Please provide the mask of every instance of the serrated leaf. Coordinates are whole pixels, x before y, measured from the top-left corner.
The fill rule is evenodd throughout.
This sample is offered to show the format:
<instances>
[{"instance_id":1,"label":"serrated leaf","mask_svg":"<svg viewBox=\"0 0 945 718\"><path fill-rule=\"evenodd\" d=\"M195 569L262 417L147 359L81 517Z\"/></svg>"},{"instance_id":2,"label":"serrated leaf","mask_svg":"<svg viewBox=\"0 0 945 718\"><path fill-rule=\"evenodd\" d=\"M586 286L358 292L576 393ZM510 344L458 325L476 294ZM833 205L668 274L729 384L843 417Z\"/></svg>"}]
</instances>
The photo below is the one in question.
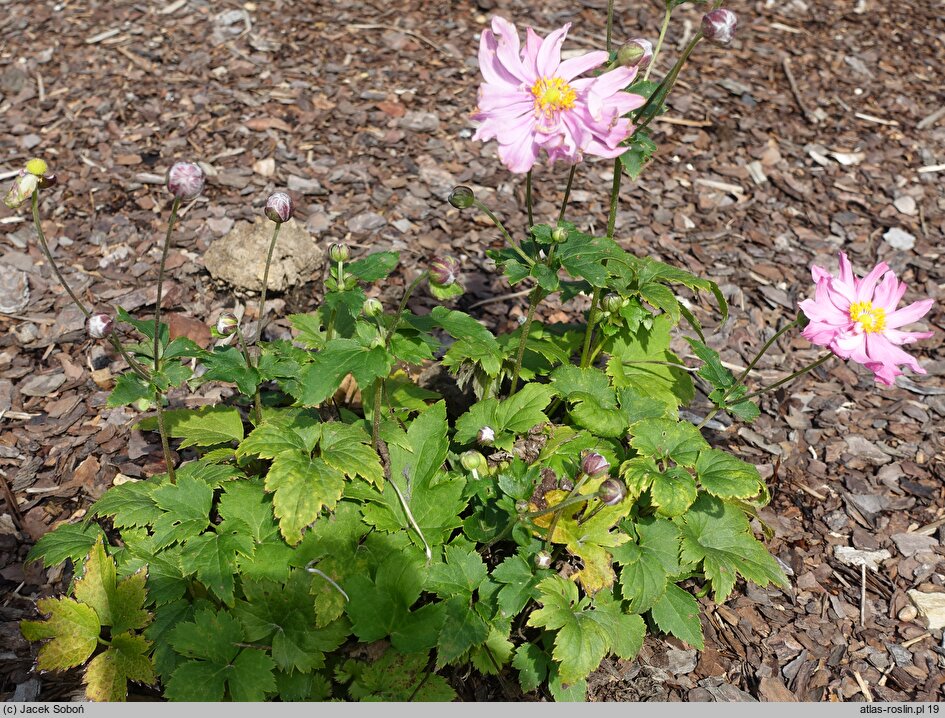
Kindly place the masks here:
<instances>
[{"instance_id":1,"label":"serrated leaf","mask_svg":"<svg viewBox=\"0 0 945 718\"><path fill-rule=\"evenodd\" d=\"M704 649L704 644L701 627L699 606L696 600L691 594L674 584L669 584L664 594L653 606L651 610L651 616L658 627L663 631L671 634L700 650Z\"/></svg>"},{"instance_id":2,"label":"serrated leaf","mask_svg":"<svg viewBox=\"0 0 945 718\"><path fill-rule=\"evenodd\" d=\"M25 559L25 563L41 559L45 568L57 565L70 558L77 565L86 556L98 540L105 535L98 524L90 522L81 522L76 524L62 524L42 536L31 549Z\"/></svg>"},{"instance_id":3,"label":"serrated leaf","mask_svg":"<svg viewBox=\"0 0 945 718\"><path fill-rule=\"evenodd\" d=\"M162 484L153 489L152 496L155 502L165 513L156 519L153 524L153 532L156 548L161 548L197 535L209 526L209 515L213 498L213 489L203 480L190 476L178 474L176 484Z\"/></svg>"},{"instance_id":4,"label":"serrated leaf","mask_svg":"<svg viewBox=\"0 0 945 718\"><path fill-rule=\"evenodd\" d=\"M347 608L347 614L351 621L354 634L364 643L381 639L401 629L409 613L409 608L420 596L422 584L421 570L425 562L422 553L409 553L402 551L393 551L382 557L378 556L375 560L380 561L373 579L362 572L351 577L345 585L350 598Z\"/></svg>"},{"instance_id":5,"label":"serrated leaf","mask_svg":"<svg viewBox=\"0 0 945 718\"><path fill-rule=\"evenodd\" d=\"M280 453L274 460L265 479L266 491L275 492L273 499L274 512L279 521L281 534L290 545L297 545L302 538L302 529L317 519L323 509L331 510L340 498L345 484L344 474L331 466L321 458L313 458L303 451L293 450Z\"/></svg>"},{"instance_id":6,"label":"serrated leaf","mask_svg":"<svg viewBox=\"0 0 945 718\"><path fill-rule=\"evenodd\" d=\"M350 373L360 387L366 387L378 377L387 377L391 367L390 359L383 347L366 348L354 339L333 339L326 343L324 349L316 355L314 361L302 369L300 376L301 393L296 397L302 406L317 406L330 397L339 387L343 378Z\"/></svg>"},{"instance_id":7,"label":"serrated leaf","mask_svg":"<svg viewBox=\"0 0 945 718\"><path fill-rule=\"evenodd\" d=\"M702 493L686 514L676 520L682 531L681 558L683 562L697 564L701 562L706 578L711 582L716 602L721 603L730 595L738 574L762 586L772 583L783 587L788 585L787 579L778 565L762 544L753 537L746 516L742 510L722 500Z\"/></svg>"},{"instance_id":8,"label":"serrated leaf","mask_svg":"<svg viewBox=\"0 0 945 718\"><path fill-rule=\"evenodd\" d=\"M373 253L345 265L346 271L366 282L374 282L387 277L396 267L399 260L399 252L386 251Z\"/></svg>"},{"instance_id":9,"label":"serrated leaf","mask_svg":"<svg viewBox=\"0 0 945 718\"><path fill-rule=\"evenodd\" d=\"M749 423L760 416L760 410L757 404L749 400L726 404L725 410L731 414Z\"/></svg>"},{"instance_id":10,"label":"serrated leaf","mask_svg":"<svg viewBox=\"0 0 945 718\"><path fill-rule=\"evenodd\" d=\"M492 571L491 578L502 585L497 594L497 602L500 614L507 619L518 615L531 599L538 597L537 584L545 572L540 570L536 576L531 563L521 555L516 554L508 557Z\"/></svg>"},{"instance_id":11,"label":"serrated leaf","mask_svg":"<svg viewBox=\"0 0 945 718\"><path fill-rule=\"evenodd\" d=\"M519 671L519 683L524 693L529 693L534 691L546 680L551 662L550 658L540 647L533 643L523 643L518 646L511 665Z\"/></svg>"},{"instance_id":12,"label":"serrated leaf","mask_svg":"<svg viewBox=\"0 0 945 718\"><path fill-rule=\"evenodd\" d=\"M144 380L133 372L129 371L119 376L116 381L115 385L106 402L107 408L114 408L128 405L143 399L154 400L154 389Z\"/></svg>"},{"instance_id":13,"label":"serrated leaf","mask_svg":"<svg viewBox=\"0 0 945 718\"><path fill-rule=\"evenodd\" d=\"M321 437L318 444L321 458L327 463L351 478L359 476L376 485L380 485L383 481L384 475L379 456L370 445L371 439L364 430L358 427L338 422L328 422L322 425Z\"/></svg>"},{"instance_id":14,"label":"serrated leaf","mask_svg":"<svg viewBox=\"0 0 945 718\"><path fill-rule=\"evenodd\" d=\"M247 396L253 396L260 381L259 372L253 367L248 366L246 358L238 348L232 347L218 347L203 356L202 362L207 369L201 378L205 381L216 380L236 384L241 393Z\"/></svg>"},{"instance_id":15,"label":"serrated leaf","mask_svg":"<svg viewBox=\"0 0 945 718\"><path fill-rule=\"evenodd\" d=\"M40 599L37 603L37 609L41 614L50 616L46 621L21 621L20 626L21 632L28 641L50 640L41 647L38 654L37 667L41 670L62 670L80 665L89 658L97 646L101 628L97 614L92 607L64 597Z\"/></svg>"},{"instance_id":16,"label":"serrated leaf","mask_svg":"<svg viewBox=\"0 0 945 718\"><path fill-rule=\"evenodd\" d=\"M659 509L660 516L676 516L685 512L695 500L697 495L696 483L691 474L684 468L677 466L655 474L650 489L653 502Z\"/></svg>"},{"instance_id":17,"label":"serrated leaf","mask_svg":"<svg viewBox=\"0 0 945 718\"><path fill-rule=\"evenodd\" d=\"M711 384L716 389L728 389L734 385L736 380L732 372L722 365L719 353L704 344L689 337L684 337L696 354L704 363L697 373Z\"/></svg>"},{"instance_id":18,"label":"serrated leaf","mask_svg":"<svg viewBox=\"0 0 945 718\"><path fill-rule=\"evenodd\" d=\"M226 605L233 605L237 553L251 557L253 550L253 542L251 537L237 533L205 533L189 539L183 545L180 556L181 566L185 575L196 574L197 578L218 598Z\"/></svg>"},{"instance_id":19,"label":"serrated leaf","mask_svg":"<svg viewBox=\"0 0 945 718\"><path fill-rule=\"evenodd\" d=\"M206 406L196 409L165 410L164 414L165 424L170 437L182 439L181 448L192 446L208 446L235 441L243 441L243 428L242 419L237 409L223 406Z\"/></svg>"},{"instance_id":20,"label":"serrated leaf","mask_svg":"<svg viewBox=\"0 0 945 718\"><path fill-rule=\"evenodd\" d=\"M534 426L549 421L543 411L557 393L556 389L550 385L531 383L524 386L513 396L501 401L491 398L477 403L465 414L457 420L454 440L461 444L469 444L475 440L480 429L486 426L491 427L495 434L495 446L510 450L516 436L524 433Z\"/></svg>"},{"instance_id":21,"label":"serrated leaf","mask_svg":"<svg viewBox=\"0 0 945 718\"><path fill-rule=\"evenodd\" d=\"M560 288L560 281L556 271L541 263L537 263L531 267L530 273L533 278L535 278L539 286L547 293L552 293L556 291Z\"/></svg>"},{"instance_id":22,"label":"serrated leaf","mask_svg":"<svg viewBox=\"0 0 945 718\"><path fill-rule=\"evenodd\" d=\"M442 677L427 671L429 659L426 653L405 654L393 649L388 649L378 660L365 663L350 661L345 664L354 676L348 691L352 699L391 702L417 701L421 702L450 701L456 697L455 692ZM339 674L339 682L346 682Z\"/></svg>"},{"instance_id":23,"label":"serrated leaf","mask_svg":"<svg viewBox=\"0 0 945 718\"><path fill-rule=\"evenodd\" d=\"M219 501L218 510L223 522L220 527L240 526L245 527L245 531L258 544L273 538L278 534L278 528L273 515L272 503L266 495L261 482L249 480L229 483Z\"/></svg>"},{"instance_id":24,"label":"serrated leaf","mask_svg":"<svg viewBox=\"0 0 945 718\"><path fill-rule=\"evenodd\" d=\"M445 619L438 638L436 666L440 668L460 657L472 648L485 642L489 635L489 626L470 605L470 598L462 596L456 596L445 601Z\"/></svg>"},{"instance_id":25,"label":"serrated leaf","mask_svg":"<svg viewBox=\"0 0 945 718\"><path fill-rule=\"evenodd\" d=\"M409 317L409 322L422 331L427 331L434 326L442 328L456 340L450 347L443 360L443 365L454 370L467 359L479 363L488 375L494 377L499 373L503 356L495 336L477 320L463 312L437 305L426 318Z\"/></svg>"},{"instance_id":26,"label":"serrated leaf","mask_svg":"<svg viewBox=\"0 0 945 718\"><path fill-rule=\"evenodd\" d=\"M240 444L236 451L237 458L241 459L246 456L255 455L265 459L273 459L281 453L294 451L305 452L310 450L303 439L298 433L287 427L280 420L271 422L264 422L255 428Z\"/></svg>"},{"instance_id":27,"label":"serrated leaf","mask_svg":"<svg viewBox=\"0 0 945 718\"><path fill-rule=\"evenodd\" d=\"M651 282L641 285L638 290L641 298L645 300L650 305L665 312L671 319L674 325L679 323L681 316L680 304L679 301L670 289L664 285L655 282Z\"/></svg>"},{"instance_id":28,"label":"serrated leaf","mask_svg":"<svg viewBox=\"0 0 945 718\"><path fill-rule=\"evenodd\" d=\"M228 666L202 661L184 661L176 668L165 685L165 697L171 701L192 702L221 702L225 695Z\"/></svg>"},{"instance_id":29,"label":"serrated leaf","mask_svg":"<svg viewBox=\"0 0 945 718\"><path fill-rule=\"evenodd\" d=\"M92 515L102 517L107 516L112 517L114 526L119 528L144 527L153 524L163 513L152 498L152 492L158 484L151 481L132 481L112 487L97 501L93 505L90 510Z\"/></svg>"},{"instance_id":30,"label":"serrated leaf","mask_svg":"<svg viewBox=\"0 0 945 718\"><path fill-rule=\"evenodd\" d=\"M625 253L613 240L606 238L594 237L578 232L571 232L567 241L559 246L557 257L566 271L576 279L585 279L595 287L607 287L608 274L604 264L606 260L619 257Z\"/></svg>"},{"instance_id":31,"label":"serrated leaf","mask_svg":"<svg viewBox=\"0 0 945 718\"><path fill-rule=\"evenodd\" d=\"M156 681L153 667L147 655L150 649L150 644L145 638L128 633L120 633L112 637L111 644L106 651L94 657L87 667L84 676L87 700L101 702L125 701L127 697L127 682L131 680L152 686Z\"/></svg>"},{"instance_id":32,"label":"serrated leaf","mask_svg":"<svg viewBox=\"0 0 945 718\"><path fill-rule=\"evenodd\" d=\"M227 682L232 700L238 702L262 702L268 694L276 691L276 683L274 673L275 665L272 658L262 651L254 649L244 649L231 664L231 671L228 676Z\"/></svg>"},{"instance_id":33,"label":"serrated leaf","mask_svg":"<svg viewBox=\"0 0 945 718\"><path fill-rule=\"evenodd\" d=\"M629 602L629 611L633 613L641 613L651 608L665 592L669 576L674 575L679 571L680 532L674 524L668 520L651 518L637 522L635 526L639 539L637 544L625 544L633 547L636 551L623 553L620 549L615 550L615 558L623 565L620 576L621 593Z\"/></svg>"},{"instance_id":34,"label":"serrated leaf","mask_svg":"<svg viewBox=\"0 0 945 718\"><path fill-rule=\"evenodd\" d=\"M631 446L642 454L661 460L670 459L680 466L694 467L701 450L710 448L696 427L686 422L679 422L668 419L647 419L636 423L631 428Z\"/></svg>"},{"instance_id":35,"label":"serrated leaf","mask_svg":"<svg viewBox=\"0 0 945 718\"><path fill-rule=\"evenodd\" d=\"M749 498L757 495L763 485L761 477L756 467L735 457L728 453L717 449L704 449L699 455L695 468L701 487L710 494L722 498Z\"/></svg>"},{"instance_id":36,"label":"serrated leaf","mask_svg":"<svg viewBox=\"0 0 945 718\"><path fill-rule=\"evenodd\" d=\"M456 595L460 595L469 598L487 576L488 571L481 557L477 551L457 546L446 546L444 550L445 562L432 565L428 570L426 589L435 593L441 598L446 599Z\"/></svg>"}]
</instances>

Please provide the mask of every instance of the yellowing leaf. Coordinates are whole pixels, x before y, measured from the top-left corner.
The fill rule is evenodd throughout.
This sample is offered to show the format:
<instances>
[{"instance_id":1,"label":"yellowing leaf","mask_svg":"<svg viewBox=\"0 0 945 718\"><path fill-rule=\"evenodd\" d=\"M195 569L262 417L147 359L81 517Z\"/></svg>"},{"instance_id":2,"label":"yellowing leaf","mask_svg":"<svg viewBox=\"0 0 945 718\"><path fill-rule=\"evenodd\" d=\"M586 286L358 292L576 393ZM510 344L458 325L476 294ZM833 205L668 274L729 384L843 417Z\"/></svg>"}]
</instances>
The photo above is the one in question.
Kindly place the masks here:
<instances>
[{"instance_id":1,"label":"yellowing leaf","mask_svg":"<svg viewBox=\"0 0 945 718\"><path fill-rule=\"evenodd\" d=\"M52 639L40 648L37 665L40 670L48 670L65 669L80 665L92 654L97 645L101 627L97 614L91 607L69 598L44 598L37 601L37 608L41 613L50 615L47 621L23 621L20 625L22 634L27 640L34 641L45 639Z\"/></svg>"},{"instance_id":2,"label":"yellowing leaf","mask_svg":"<svg viewBox=\"0 0 945 718\"><path fill-rule=\"evenodd\" d=\"M341 496L345 481L344 474L331 466L320 458L311 458L304 451L293 450L280 453L273 462L265 481L266 491L275 492L273 500L275 515L279 520L281 533L289 544L294 545L301 541L303 528L317 519L323 508L332 509Z\"/></svg>"},{"instance_id":3,"label":"yellowing leaf","mask_svg":"<svg viewBox=\"0 0 945 718\"><path fill-rule=\"evenodd\" d=\"M89 700L102 702L123 701L127 698L127 681L132 680L152 685L156 680L152 664L146 655L150 647L150 643L142 637L125 632L114 636L108 649L94 658L89 664L85 672L86 695Z\"/></svg>"}]
</instances>

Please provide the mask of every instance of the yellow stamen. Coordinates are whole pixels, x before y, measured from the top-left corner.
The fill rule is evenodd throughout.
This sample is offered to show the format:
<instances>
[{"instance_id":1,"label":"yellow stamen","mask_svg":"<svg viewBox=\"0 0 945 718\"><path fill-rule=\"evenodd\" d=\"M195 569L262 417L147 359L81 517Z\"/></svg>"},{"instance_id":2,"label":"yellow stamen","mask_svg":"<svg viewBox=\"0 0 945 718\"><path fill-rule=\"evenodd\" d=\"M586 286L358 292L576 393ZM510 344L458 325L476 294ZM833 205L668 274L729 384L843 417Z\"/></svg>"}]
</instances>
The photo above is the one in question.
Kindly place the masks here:
<instances>
[{"instance_id":1,"label":"yellow stamen","mask_svg":"<svg viewBox=\"0 0 945 718\"><path fill-rule=\"evenodd\" d=\"M871 301L864 301L862 302L855 302L850 305L849 314L852 321L859 324L866 333L874 333L881 332L885 329L886 315L885 310L881 307L875 307Z\"/></svg>"},{"instance_id":2,"label":"yellow stamen","mask_svg":"<svg viewBox=\"0 0 945 718\"><path fill-rule=\"evenodd\" d=\"M536 109L548 116L555 112L566 109L572 109L576 101L576 92L567 82L560 78L541 78L532 86L531 91L535 98Z\"/></svg>"}]
</instances>

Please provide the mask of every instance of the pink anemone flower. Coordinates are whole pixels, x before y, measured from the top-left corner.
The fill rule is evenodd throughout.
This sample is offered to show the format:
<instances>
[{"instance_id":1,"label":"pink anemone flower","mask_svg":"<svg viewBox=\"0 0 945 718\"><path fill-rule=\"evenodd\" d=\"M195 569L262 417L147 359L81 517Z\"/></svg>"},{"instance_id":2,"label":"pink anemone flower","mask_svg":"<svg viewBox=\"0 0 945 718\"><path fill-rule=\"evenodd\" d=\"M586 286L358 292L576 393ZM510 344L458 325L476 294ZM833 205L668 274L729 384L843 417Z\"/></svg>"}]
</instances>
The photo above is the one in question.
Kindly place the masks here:
<instances>
[{"instance_id":1,"label":"pink anemone flower","mask_svg":"<svg viewBox=\"0 0 945 718\"><path fill-rule=\"evenodd\" d=\"M494 17L490 28L481 32L479 64L485 82L480 85L478 107L471 118L481 123L472 139L498 141L500 159L512 173L527 173L537 160L540 150L544 149L552 163L560 159L574 165L586 154L609 158L616 157L626 150L619 144L633 132L634 126L624 115L644 104L645 97L623 91L636 77L637 67L618 67L593 78L578 76L604 64L609 57L607 52L597 51L562 61L561 48L570 26L570 22L542 39L531 28L527 29L525 46L521 47L516 26L501 17Z\"/></svg>"},{"instance_id":2,"label":"pink anemone flower","mask_svg":"<svg viewBox=\"0 0 945 718\"><path fill-rule=\"evenodd\" d=\"M921 300L899 309L895 309L906 290L906 285L898 280L885 262L881 262L863 278L856 277L845 253L840 252L839 276L835 277L817 265L812 265L812 275L816 286L815 297L801 302L799 307L810 321L801 334L814 344L827 347L839 357L861 363L873 372L877 381L892 386L896 376L902 374L899 367L904 365L921 374L927 373L912 356L899 347L932 336L932 332L901 332L900 327L916 321L925 315L934 303L932 299Z\"/></svg>"}]
</instances>

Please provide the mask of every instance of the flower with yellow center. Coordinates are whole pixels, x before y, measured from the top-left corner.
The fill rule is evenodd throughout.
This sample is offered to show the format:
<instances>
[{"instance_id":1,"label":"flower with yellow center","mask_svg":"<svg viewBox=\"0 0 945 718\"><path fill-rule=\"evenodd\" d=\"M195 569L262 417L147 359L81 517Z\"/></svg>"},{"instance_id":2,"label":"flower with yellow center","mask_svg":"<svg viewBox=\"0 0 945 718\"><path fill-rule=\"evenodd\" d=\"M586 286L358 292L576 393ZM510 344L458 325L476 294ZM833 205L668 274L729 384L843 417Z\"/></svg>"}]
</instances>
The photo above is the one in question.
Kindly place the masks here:
<instances>
[{"instance_id":1,"label":"flower with yellow center","mask_svg":"<svg viewBox=\"0 0 945 718\"><path fill-rule=\"evenodd\" d=\"M554 113L563 110L573 109L576 103L577 95L574 89L562 78L553 77L551 78L539 78L532 87L531 91L535 98L535 104L536 112L542 113L546 116L550 116Z\"/></svg>"},{"instance_id":2,"label":"flower with yellow center","mask_svg":"<svg viewBox=\"0 0 945 718\"><path fill-rule=\"evenodd\" d=\"M881 332L885 329L886 319L886 311L881 307L875 307L871 301L861 301L850 304L849 314L852 321L860 325L865 333L874 333Z\"/></svg>"}]
</instances>

